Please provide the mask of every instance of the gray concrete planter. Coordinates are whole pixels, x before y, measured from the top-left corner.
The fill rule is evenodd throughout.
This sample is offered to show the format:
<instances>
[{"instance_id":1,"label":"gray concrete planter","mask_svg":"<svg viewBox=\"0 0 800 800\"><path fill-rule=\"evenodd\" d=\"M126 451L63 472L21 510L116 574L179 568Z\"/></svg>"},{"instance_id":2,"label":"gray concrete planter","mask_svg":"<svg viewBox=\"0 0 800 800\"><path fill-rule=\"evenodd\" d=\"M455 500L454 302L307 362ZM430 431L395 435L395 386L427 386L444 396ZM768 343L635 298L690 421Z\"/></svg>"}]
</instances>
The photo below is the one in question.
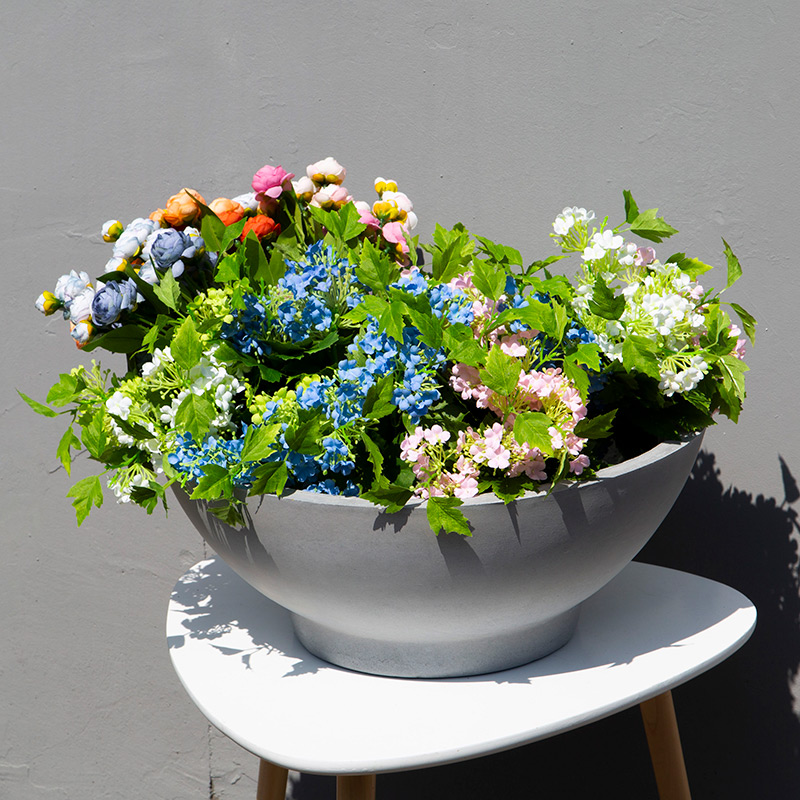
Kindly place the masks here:
<instances>
[{"instance_id":1,"label":"gray concrete planter","mask_svg":"<svg viewBox=\"0 0 800 800\"><path fill-rule=\"evenodd\" d=\"M211 547L246 581L291 612L296 634L309 651L335 664L364 672L405 677L444 677L492 672L532 661L566 644L574 630L581 603L618 574L646 543L670 509L686 481L700 447L702 433L679 443L663 443L637 458L600 471L596 480L557 488L550 496L533 492L506 506L494 497L473 497L463 508L475 532L469 539L455 534L432 535L423 503L411 504L398 514L388 515L365 500L297 492L285 497L248 498L245 528L235 530L208 513L205 501L192 501L180 489L176 493L183 509Z\"/></svg>"}]
</instances>

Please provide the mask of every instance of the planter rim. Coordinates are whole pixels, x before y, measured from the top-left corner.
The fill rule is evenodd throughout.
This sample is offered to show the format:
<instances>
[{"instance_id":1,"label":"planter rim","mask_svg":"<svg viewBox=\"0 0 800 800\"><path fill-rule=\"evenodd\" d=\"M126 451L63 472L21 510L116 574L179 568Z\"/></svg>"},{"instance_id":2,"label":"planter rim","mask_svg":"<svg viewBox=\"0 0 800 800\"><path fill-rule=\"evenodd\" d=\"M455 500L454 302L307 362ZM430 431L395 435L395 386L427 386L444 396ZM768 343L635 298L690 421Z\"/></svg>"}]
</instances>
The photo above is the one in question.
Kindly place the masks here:
<instances>
[{"instance_id":1,"label":"planter rim","mask_svg":"<svg viewBox=\"0 0 800 800\"><path fill-rule=\"evenodd\" d=\"M659 460L688 445L696 439L704 435L705 429L697 432L686 434L679 439L661 442L649 450L635 457L601 469L593 480L565 482L556 486L553 492L567 491L584 486L591 486L641 468ZM351 508L372 508L379 514L382 508L361 497L350 497L297 490L278 498L273 495L255 495L247 497L247 502L260 503L263 497L275 497L283 502L304 503L315 505L341 506ZM489 492L463 500L463 508L491 504L504 504L502 500ZM514 502L529 498L546 496L548 492L544 490L526 492ZM404 508L426 508L427 500L410 499Z\"/></svg>"}]
</instances>

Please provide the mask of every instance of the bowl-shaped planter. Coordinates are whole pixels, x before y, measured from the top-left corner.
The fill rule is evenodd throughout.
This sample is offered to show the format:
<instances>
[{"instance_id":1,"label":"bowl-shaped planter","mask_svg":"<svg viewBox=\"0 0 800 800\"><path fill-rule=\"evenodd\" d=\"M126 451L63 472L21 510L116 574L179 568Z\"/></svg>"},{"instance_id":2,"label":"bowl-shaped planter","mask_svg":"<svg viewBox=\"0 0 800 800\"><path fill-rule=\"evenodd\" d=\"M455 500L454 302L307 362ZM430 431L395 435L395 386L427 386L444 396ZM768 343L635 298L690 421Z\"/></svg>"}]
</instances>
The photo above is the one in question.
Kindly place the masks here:
<instances>
[{"instance_id":1,"label":"bowl-shaped planter","mask_svg":"<svg viewBox=\"0 0 800 800\"><path fill-rule=\"evenodd\" d=\"M244 528L233 529L208 512L206 501L192 501L180 488L175 492L186 513L208 543L244 580L291 612L296 634L309 651L335 664L364 672L405 677L439 677L478 674L517 666L553 652L567 642L575 629L580 604L616 576L647 542L674 503L694 463L703 437L701 433L678 443L663 443L636 458L599 471L596 480L557 487L551 494L531 493L507 505L489 495L466 500L463 509L474 531L472 538L453 534L432 535L423 503L412 503L397 514L386 514L366 500L297 492L281 498L270 496L248 498Z\"/></svg>"}]
</instances>

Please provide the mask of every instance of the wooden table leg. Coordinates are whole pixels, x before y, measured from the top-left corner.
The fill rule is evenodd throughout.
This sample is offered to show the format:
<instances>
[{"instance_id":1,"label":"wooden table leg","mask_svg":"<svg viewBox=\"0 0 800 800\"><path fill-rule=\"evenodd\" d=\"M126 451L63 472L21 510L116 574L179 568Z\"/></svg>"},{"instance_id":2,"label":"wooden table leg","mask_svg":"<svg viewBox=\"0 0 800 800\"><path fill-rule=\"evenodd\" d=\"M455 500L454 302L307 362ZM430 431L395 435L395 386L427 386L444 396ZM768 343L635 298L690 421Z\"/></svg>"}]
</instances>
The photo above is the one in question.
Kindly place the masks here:
<instances>
[{"instance_id":1,"label":"wooden table leg","mask_svg":"<svg viewBox=\"0 0 800 800\"><path fill-rule=\"evenodd\" d=\"M375 800L376 784L376 775L355 775L337 776L337 800Z\"/></svg>"},{"instance_id":2,"label":"wooden table leg","mask_svg":"<svg viewBox=\"0 0 800 800\"><path fill-rule=\"evenodd\" d=\"M649 700L639 703L652 761L660 800L691 800L688 780L683 757L671 691L667 691Z\"/></svg>"},{"instance_id":3,"label":"wooden table leg","mask_svg":"<svg viewBox=\"0 0 800 800\"><path fill-rule=\"evenodd\" d=\"M285 800L288 777L288 769L281 767L261 758L259 768L256 800Z\"/></svg>"}]
</instances>

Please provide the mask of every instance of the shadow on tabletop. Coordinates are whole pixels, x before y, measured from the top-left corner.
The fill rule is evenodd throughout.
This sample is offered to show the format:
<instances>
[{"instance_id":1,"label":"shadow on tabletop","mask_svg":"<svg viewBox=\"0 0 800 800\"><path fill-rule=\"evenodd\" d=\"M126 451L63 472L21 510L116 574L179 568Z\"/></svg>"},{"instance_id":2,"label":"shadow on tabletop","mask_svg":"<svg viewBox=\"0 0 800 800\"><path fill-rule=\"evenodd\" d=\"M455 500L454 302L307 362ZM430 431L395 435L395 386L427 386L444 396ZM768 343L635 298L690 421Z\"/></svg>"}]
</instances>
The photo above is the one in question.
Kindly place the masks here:
<instances>
[{"instance_id":1,"label":"shadow on tabletop","mask_svg":"<svg viewBox=\"0 0 800 800\"><path fill-rule=\"evenodd\" d=\"M800 491L787 463L779 459L785 494L781 502L722 485L713 454L702 451L683 492L670 514L637 560L691 572L728 584L748 596L758 608L759 620L751 640L729 660L673 691L692 794L698 798L794 800L800 787L800 721L794 711L791 685L800 670L800 582L798 578L798 513L790 506L800 498ZM658 797L638 708L633 708L580 729L507 752L452 765L378 776L378 796L383 800L405 800L410 797L461 800L476 798L569 798L607 796L644 800ZM290 800L322 800L333 796L333 778L302 774L293 779Z\"/></svg>"}]
</instances>

